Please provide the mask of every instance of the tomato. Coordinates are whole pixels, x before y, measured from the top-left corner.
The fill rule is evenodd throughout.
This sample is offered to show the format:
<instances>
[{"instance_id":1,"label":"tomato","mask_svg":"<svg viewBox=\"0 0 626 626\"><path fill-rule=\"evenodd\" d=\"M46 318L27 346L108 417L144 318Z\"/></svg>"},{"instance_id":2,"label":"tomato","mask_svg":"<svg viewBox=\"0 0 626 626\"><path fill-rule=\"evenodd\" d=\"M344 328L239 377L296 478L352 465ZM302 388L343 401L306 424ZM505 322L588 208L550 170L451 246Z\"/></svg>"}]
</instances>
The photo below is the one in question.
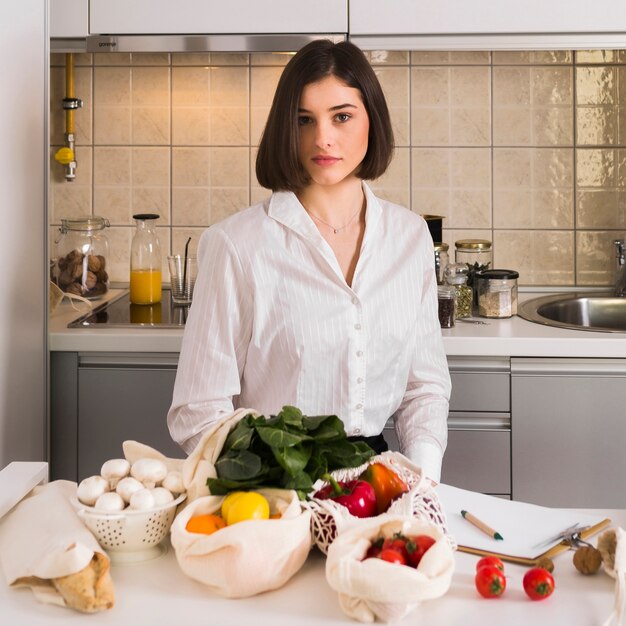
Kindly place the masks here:
<instances>
[{"instance_id":1,"label":"tomato","mask_svg":"<svg viewBox=\"0 0 626 626\"><path fill-rule=\"evenodd\" d=\"M395 537L387 538L382 545L382 550L394 550L400 553L404 559L405 563L409 561L409 555L407 547L408 539L405 537L398 535L393 536Z\"/></svg>"},{"instance_id":2,"label":"tomato","mask_svg":"<svg viewBox=\"0 0 626 626\"><path fill-rule=\"evenodd\" d=\"M386 548L387 549L382 549L378 557L382 560L395 564L406 565L406 560L402 553L394 549Z\"/></svg>"},{"instance_id":3,"label":"tomato","mask_svg":"<svg viewBox=\"0 0 626 626\"><path fill-rule=\"evenodd\" d=\"M476 572L482 567L487 566L487 565L497 567L500 571L504 572L504 565L503 561L499 558L495 556L486 556L478 560L476 564Z\"/></svg>"},{"instance_id":4,"label":"tomato","mask_svg":"<svg viewBox=\"0 0 626 626\"><path fill-rule=\"evenodd\" d=\"M252 520L269 519L270 509L267 499L262 495L256 492L244 492L236 498L232 500L227 508L226 519L226 524L231 525L243 521Z\"/></svg>"},{"instance_id":5,"label":"tomato","mask_svg":"<svg viewBox=\"0 0 626 626\"><path fill-rule=\"evenodd\" d=\"M486 598L493 598L501 596L504 592L506 588L506 578L501 570L494 566L487 565L478 569L475 575L475 582L476 588L481 595Z\"/></svg>"},{"instance_id":6,"label":"tomato","mask_svg":"<svg viewBox=\"0 0 626 626\"><path fill-rule=\"evenodd\" d=\"M425 553L436 541L435 539L427 535L418 535L410 538L407 546L408 556L408 561L413 567L417 567Z\"/></svg>"},{"instance_id":7,"label":"tomato","mask_svg":"<svg viewBox=\"0 0 626 626\"><path fill-rule=\"evenodd\" d=\"M551 573L545 569L536 567L531 569L524 575L523 582L523 586L526 593L532 600L541 600L547 598L553 593L555 586L554 579Z\"/></svg>"}]
</instances>

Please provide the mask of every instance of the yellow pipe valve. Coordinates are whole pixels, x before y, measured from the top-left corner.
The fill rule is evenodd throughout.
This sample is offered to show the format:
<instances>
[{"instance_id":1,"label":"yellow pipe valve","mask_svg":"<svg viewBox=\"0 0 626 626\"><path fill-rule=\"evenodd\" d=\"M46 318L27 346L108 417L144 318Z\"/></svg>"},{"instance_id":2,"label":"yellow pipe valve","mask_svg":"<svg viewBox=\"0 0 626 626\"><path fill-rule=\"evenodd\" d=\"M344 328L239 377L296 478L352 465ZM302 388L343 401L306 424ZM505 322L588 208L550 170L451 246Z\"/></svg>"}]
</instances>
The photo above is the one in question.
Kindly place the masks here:
<instances>
[{"instance_id":1,"label":"yellow pipe valve","mask_svg":"<svg viewBox=\"0 0 626 626\"><path fill-rule=\"evenodd\" d=\"M75 159L74 151L68 147L62 147L56 152L54 157L56 161L63 165L67 165L73 162Z\"/></svg>"}]
</instances>

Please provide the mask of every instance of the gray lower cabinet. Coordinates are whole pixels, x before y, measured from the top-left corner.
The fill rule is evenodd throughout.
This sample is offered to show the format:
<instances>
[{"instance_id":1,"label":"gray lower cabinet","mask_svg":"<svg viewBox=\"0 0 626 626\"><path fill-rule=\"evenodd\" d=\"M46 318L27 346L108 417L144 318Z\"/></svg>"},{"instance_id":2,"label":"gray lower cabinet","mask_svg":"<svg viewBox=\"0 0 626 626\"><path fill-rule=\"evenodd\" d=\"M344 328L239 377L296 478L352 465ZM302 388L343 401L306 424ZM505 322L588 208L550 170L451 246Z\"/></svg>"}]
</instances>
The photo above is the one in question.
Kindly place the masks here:
<instances>
[{"instance_id":1,"label":"gray lower cabinet","mask_svg":"<svg viewBox=\"0 0 626 626\"><path fill-rule=\"evenodd\" d=\"M513 499L554 507L626 508L626 359L530 358L513 358L511 364L512 376L513 454Z\"/></svg>"},{"instance_id":2,"label":"gray lower cabinet","mask_svg":"<svg viewBox=\"0 0 626 626\"><path fill-rule=\"evenodd\" d=\"M52 479L80 480L87 476L98 473L104 460L123 456L122 441L132 439L154 447L168 456L183 458L185 453L171 439L166 422L166 415L171 403L178 358L178 354L52 353L51 358L51 408L50 451Z\"/></svg>"},{"instance_id":3,"label":"gray lower cabinet","mask_svg":"<svg viewBox=\"0 0 626 626\"><path fill-rule=\"evenodd\" d=\"M510 394L510 363L508 358L455 357L449 359L452 388L448 421L448 443L442 466L441 482L466 489L506 497L511 497L511 417ZM392 449L397 449L398 445L391 419L385 430L385 437Z\"/></svg>"}]
</instances>

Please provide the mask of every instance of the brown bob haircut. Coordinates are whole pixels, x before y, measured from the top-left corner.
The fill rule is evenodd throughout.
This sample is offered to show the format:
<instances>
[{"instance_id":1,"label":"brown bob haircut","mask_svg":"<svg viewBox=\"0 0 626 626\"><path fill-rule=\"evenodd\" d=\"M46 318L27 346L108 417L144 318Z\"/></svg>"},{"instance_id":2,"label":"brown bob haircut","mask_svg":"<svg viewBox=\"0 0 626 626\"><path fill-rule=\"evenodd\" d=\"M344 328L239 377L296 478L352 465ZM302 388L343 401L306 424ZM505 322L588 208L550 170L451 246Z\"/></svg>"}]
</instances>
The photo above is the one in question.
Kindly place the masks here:
<instances>
[{"instance_id":1,"label":"brown bob haircut","mask_svg":"<svg viewBox=\"0 0 626 626\"><path fill-rule=\"evenodd\" d=\"M307 186L309 177L299 160L299 136L298 113L299 104L304 87L333 75L350 87L359 89L369 120L368 150L357 173L360 178L367 180L376 179L385 172L392 158L394 147L394 140L390 117L385 98L377 76L361 50L355 45L349 42L334 43L329 40L316 40L308 44L295 54L286 66L280 78L256 157L256 175L260 185L273 191L296 191Z\"/></svg>"}]
</instances>

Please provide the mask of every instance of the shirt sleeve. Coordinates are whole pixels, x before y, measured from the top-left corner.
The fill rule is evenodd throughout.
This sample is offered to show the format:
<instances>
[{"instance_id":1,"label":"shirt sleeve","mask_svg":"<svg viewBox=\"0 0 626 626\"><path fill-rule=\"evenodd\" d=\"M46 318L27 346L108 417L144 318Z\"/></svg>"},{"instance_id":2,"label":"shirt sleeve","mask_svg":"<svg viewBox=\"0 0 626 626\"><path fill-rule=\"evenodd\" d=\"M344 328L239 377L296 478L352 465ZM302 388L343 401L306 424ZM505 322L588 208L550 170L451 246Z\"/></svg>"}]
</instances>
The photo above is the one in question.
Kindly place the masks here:
<instances>
[{"instance_id":1,"label":"shirt sleeve","mask_svg":"<svg viewBox=\"0 0 626 626\"><path fill-rule=\"evenodd\" d=\"M436 482L440 480L442 460L447 443L447 422L451 384L438 316L437 287L434 266L434 250L428 233L424 227L427 237L422 237L419 248L422 252L423 284L420 318L415 335L414 353L403 400L394 415L394 422L401 452L415 463L420 466L427 477Z\"/></svg>"},{"instance_id":2,"label":"shirt sleeve","mask_svg":"<svg viewBox=\"0 0 626 626\"><path fill-rule=\"evenodd\" d=\"M173 394L173 401L167 416L167 421L171 436L188 454L194 449L208 426L233 411L233 397L240 393L240 381L251 333L252 313L252 299L241 263L232 242L221 228L214 226L204 232L199 242L198 253L199 268L193 300L185 327Z\"/></svg>"}]
</instances>

